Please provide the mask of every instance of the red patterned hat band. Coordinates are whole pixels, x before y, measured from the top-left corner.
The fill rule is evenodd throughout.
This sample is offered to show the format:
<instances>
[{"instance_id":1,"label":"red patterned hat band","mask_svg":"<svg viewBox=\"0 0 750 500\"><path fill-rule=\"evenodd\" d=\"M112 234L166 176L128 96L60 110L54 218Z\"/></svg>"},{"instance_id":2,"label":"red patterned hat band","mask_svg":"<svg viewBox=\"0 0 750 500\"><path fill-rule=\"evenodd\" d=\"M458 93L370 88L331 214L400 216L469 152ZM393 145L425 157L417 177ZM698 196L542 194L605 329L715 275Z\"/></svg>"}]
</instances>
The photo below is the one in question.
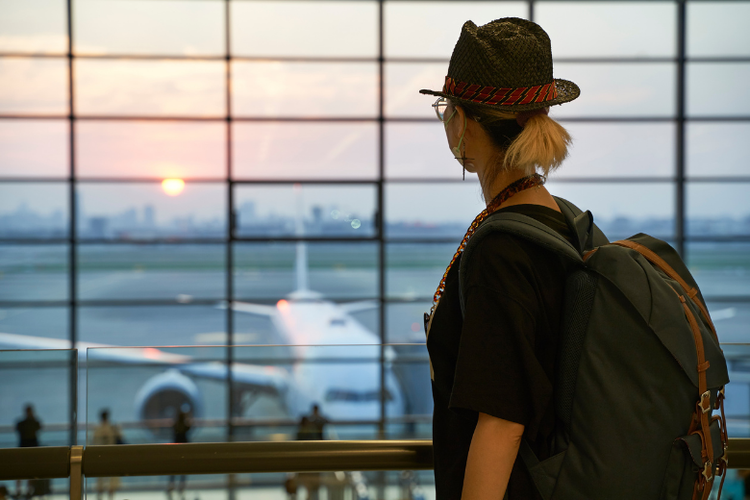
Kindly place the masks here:
<instances>
[{"instance_id":1,"label":"red patterned hat band","mask_svg":"<svg viewBox=\"0 0 750 500\"><path fill-rule=\"evenodd\" d=\"M521 105L533 103L542 103L556 99L558 95L554 80L548 84L529 87L507 88L500 88L459 82L450 77L446 77L443 92L457 98L485 105Z\"/></svg>"}]
</instances>

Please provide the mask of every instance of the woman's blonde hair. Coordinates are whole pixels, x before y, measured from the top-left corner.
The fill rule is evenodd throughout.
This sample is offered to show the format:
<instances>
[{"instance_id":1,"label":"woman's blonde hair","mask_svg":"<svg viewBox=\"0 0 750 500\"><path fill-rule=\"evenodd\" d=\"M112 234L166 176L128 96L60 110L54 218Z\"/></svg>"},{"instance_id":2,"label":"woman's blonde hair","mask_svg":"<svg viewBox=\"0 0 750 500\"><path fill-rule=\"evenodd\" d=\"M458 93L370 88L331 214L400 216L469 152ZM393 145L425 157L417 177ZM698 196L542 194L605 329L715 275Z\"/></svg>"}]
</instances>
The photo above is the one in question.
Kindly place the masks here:
<instances>
[{"instance_id":1,"label":"woman's blonde hair","mask_svg":"<svg viewBox=\"0 0 750 500\"><path fill-rule=\"evenodd\" d=\"M500 110L487 109L461 103L454 103L463 108L469 117L475 119L487 132L500 151L493 178L502 171L521 169L528 175L538 172L546 177L551 171L559 167L568 154L568 146L571 142L571 137L565 128L544 113L536 114L530 117L522 127L517 121L518 114Z\"/></svg>"}]
</instances>

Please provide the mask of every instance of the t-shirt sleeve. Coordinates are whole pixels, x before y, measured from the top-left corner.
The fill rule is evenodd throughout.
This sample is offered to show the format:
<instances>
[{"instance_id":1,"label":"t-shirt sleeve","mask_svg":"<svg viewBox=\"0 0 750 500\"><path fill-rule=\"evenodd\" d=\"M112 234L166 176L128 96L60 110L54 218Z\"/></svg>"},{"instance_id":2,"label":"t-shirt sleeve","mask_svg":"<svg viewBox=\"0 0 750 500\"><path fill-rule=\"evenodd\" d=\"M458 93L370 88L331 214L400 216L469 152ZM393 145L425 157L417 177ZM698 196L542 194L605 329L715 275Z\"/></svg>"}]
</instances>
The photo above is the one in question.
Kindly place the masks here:
<instances>
[{"instance_id":1,"label":"t-shirt sleeve","mask_svg":"<svg viewBox=\"0 0 750 500\"><path fill-rule=\"evenodd\" d=\"M471 264L466 268L465 311L450 405L454 410L480 412L524 425L529 438L534 439L539 424L551 400L552 386L543 368L536 357L534 347L537 318L540 314L539 294L534 290L538 285L532 264L517 239L509 235L487 235L473 251Z\"/></svg>"}]
</instances>

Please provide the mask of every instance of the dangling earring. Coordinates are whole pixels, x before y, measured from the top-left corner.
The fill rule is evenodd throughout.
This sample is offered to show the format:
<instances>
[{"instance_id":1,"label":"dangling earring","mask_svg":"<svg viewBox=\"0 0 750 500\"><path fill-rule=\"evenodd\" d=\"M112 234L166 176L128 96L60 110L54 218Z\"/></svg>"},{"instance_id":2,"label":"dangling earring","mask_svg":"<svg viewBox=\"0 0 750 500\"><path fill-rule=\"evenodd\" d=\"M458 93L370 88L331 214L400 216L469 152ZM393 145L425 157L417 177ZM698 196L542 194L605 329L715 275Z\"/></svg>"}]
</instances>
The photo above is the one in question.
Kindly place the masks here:
<instances>
[{"instance_id":1,"label":"dangling earring","mask_svg":"<svg viewBox=\"0 0 750 500\"><path fill-rule=\"evenodd\" d=\"M464 114L464 128L460 137L458 145L450 149L453 154L454 154L454 158L462 165L464 172L463 177L465 181L465 161L471 158L467 158L463 152L462 154L461 148L467 128L468 124L466 116ZM465 145L464 148L465 151Z\"/></svg>"}]
</instances>

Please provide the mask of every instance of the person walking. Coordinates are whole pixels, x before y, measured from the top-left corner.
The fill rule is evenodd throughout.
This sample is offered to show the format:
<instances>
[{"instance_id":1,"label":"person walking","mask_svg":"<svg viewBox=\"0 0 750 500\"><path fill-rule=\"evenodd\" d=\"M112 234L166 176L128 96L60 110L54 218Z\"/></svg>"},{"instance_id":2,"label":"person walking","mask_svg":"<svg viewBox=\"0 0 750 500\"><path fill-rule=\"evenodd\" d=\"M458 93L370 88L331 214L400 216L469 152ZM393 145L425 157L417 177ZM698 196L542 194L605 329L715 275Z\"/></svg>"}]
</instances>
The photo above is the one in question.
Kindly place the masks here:
<instances>
[{"instance_id":1,"label":"person walking","mask_svg":"<svg viewBox=\"0 0 750 500\"><path fill-rule=\"evenodd\" d=\"M94 432L93 441L93 445L112 445L119 444L123 442L122 434L119 428L110 422L110 413L108 409L104 409L100 411L100 421ZM106 490L109 500L113 500L116 492L121 483L119 477L101 477L97 479L97 500L101 500Z\"/></svg>"},{"instance_id":2,"label":"person walking","mask_svg":"<svg viewBox=\"0 0 750 500\"><path fill-rule=\"evenodd\" d=\"M35 416L33 405L27 403L24 407L24 418L17 421L15 427L18 434L19 442L18 447L34 447L39 446L38 432L42 429L42 424ZM50 481L46 479L27 480L27 485L26 496L28 497L44 495L49 493L49 485ZM21 487L22 483L19 479L16 483L16 489L15 498L22 498Z\"/></svg>"},{"instance_id":3,"label":"person walking","mask_svg":"<svg viewBox=\"0 0 750 500\"><path fill-rule=\"evenodd\" d=\"M191 424L188 413L180 409L173 423L173 443L189 443L188 434L191 428ZM177 489L181 499L185 499L186 475L180 475L179 483ZM170 475L167 491L168 496L171 500L172 493L175 489L175 475Z\"/></svg>"}]
</instances>

